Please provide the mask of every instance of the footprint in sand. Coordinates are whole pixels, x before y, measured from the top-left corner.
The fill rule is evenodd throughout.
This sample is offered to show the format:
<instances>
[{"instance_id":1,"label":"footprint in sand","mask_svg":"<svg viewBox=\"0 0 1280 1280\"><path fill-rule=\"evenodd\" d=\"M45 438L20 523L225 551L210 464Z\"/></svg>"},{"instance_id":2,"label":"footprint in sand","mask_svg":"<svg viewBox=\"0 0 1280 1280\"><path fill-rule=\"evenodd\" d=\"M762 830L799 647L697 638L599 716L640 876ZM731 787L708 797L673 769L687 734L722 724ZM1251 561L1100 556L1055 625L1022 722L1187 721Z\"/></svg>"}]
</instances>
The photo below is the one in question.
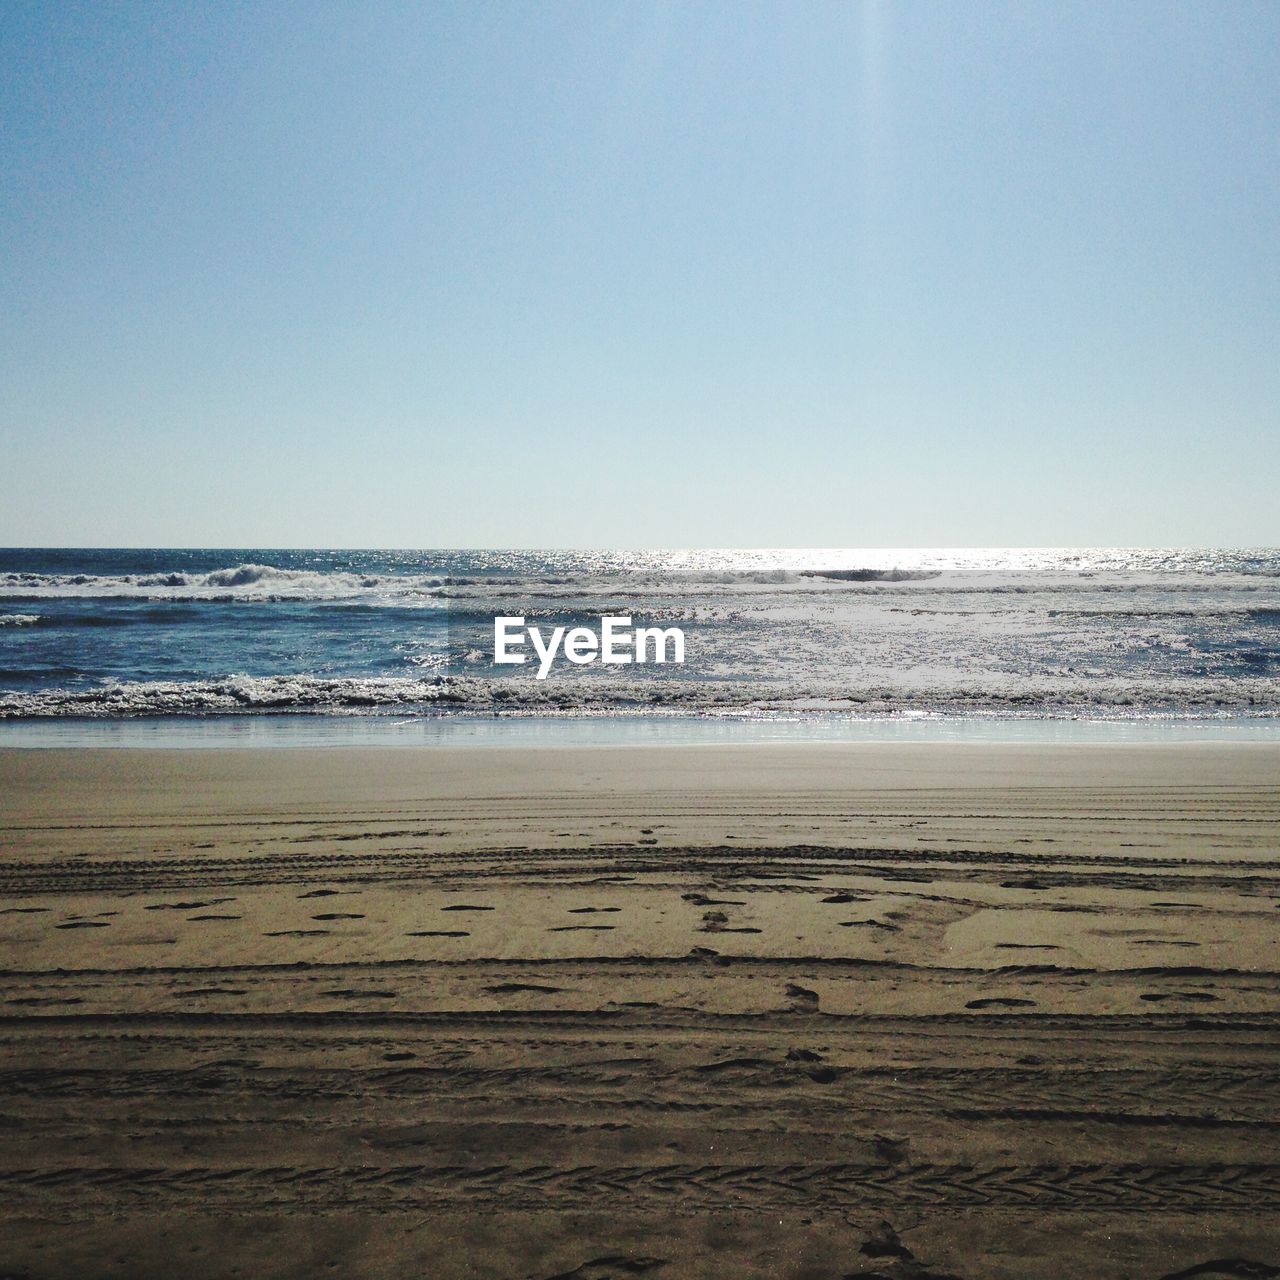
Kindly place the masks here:
<instances>
[{"instance_id":1,"label":"footprint in sand","mask_svg":"<svg viewBox=\"0 0 1280 1280\"><path fill-rule=\"evenodd\" d=\"M873 1149L877 1157L885 1163L890 1164L897 1164L902 1162L907 1158L910 1140L886 1135L877 1135L873 1142Z\"/></svg>"},{"instance_id":2,"label":"footprint in sand","mask_svg":"<svg viewBox=\"0 0 1280 1280\"><path fill-rule=\"evenodd\" d=\"M467 904L452 904L441 908L442 911L451 912L475 912L492 911L496 909L491 906Z\"/></svg>"},{"instance_id":3,"label":"footprint in sand","mask_svg":"<svg viewBox=\"0 0 1280 1280\"><path fill-rule=\"evenodd\" d=\"M236 901L234 897L224 897L210 900L167 903L159 903L148 905L144 909L149 911L166 910L183 911L200 909L222 905L228 902Z\"/></svg>"},{"instance_id":4,"label":"footprint in sand","mask_svg":"<svg viewBox=\"0 0 1280 1280\"><path fill-rule=\"evenodd\" d=\"M1225 1258L1194 1265L1164 1275L1158 1280L1276 1280L1280 1275L1280 1268L1243 1258Z\"/></svg>"},{"instance_id":5,"label":"footprint in sand","mask_svg":"<svg viewBox=\"0 0 1280 1280\"><path fill-rule=\"evenodd\" d=\"M786 1060L791 1061L798 1061L814 1063L822 1061L822 1055L815 1051L797 1048L793 1048L786 1053Z\"/></svg>"},{"instance_id":6,"label":"footprint in sand","mask_svg":"<svg viewBox=\"0 0 1280 1280\"><path fill-rule=\"evenodd\" d=\"M52 909L48 907L12 907L10 908L0 909L0 915L15 914L27 914L48 912Z\"/></svg>"},{"instance_id":7,"label":"footprint in sand","mask_svg":"<svg viewBox=\"0 0 1280 1280\"><path fill-rule=\"evenodd\" d=\"M1037 1001L1023 998L1005 997L992 997L972 1000L966 1003L965 1008L977 1010L997 1008L1034 1007Z\"/></svg>"},{"instance_id":8,"label":"footprint in sand","mask_svg":"<svg viewBox=\"0 0 1280 1280\"><path fill-rule=\"evenodd\" d=\"M469 931L457 930L429 930L427 931L416 931L407 933L405 936L412 937L437 937L448 938L465 937L470 936Z\"/></svg>"},{"instance_id":9,"label":"footprint in sand","mask_svg":"<svg viewBox=\"0 0 1280 1280\"><path fill-rule=\"evenodd\" d=\"M383 999L390 999L398 997L398 992L382 990L335 989L318 992L320 996L360 999L370 998Z\"/></svg>"},{"instance_id":10,"label":"footprint in sand","mask_svg":"<svg viewBox=\"0 0 1280 1280\"><path fill-rule=\"evenodd\" d=\"M621 908L611 906L607 907L600 907L588 906L568 909L570 914L612 913L620 912Z\"/></svg>"},{"instance_id":11,"label":"footprint in sand","mask_svg":"<svg viewBox=\"0 0 1280 1280\"><path fill-rule=\"evenodd\" d=\"M510 982L503 982L482 988L486 993L495 994L502 994L526 992L551 994L561 992L565 989L554 986L534 983Z\"/></svg>"},{"instance_id":12,"label":"footprint in sand","mask_svg":"<svg viewBox=\"0 0 1280 1280\"><path fill-rule=\"evenodd\" d=\"M70 929L97 928L108 927L108 922L103 921L81 920L74 920L55 925L54 927L58 929Z\"/></svg>"},{"instance_id":13,"label":"footprint in sand","mask_svg":"<svg viewBox=\"0 0 1280 1280\"><path fill-rule=\"evenodd\" d=\"M356 920L365 918L364 915L357 913L338 913L325 913L313 915L312 919L318 921Z\"/></svg>"},{"instance_id":14,"label":"footprint in sand","mask_svg":"<svg viewBox=\"0 0 1280 1280\"><path fill-rule=\"evenodd\" d=\"M1161 1002L1169 1000L1196 1002L1217 1002L1220 998L1212 993L1204 992L1170 992L1168 993L1141 993L1140 1000L1151 1002Z\"/></svg>"},{"instance_id":15,"label":"footprint in sand","mask_svg":"<svg viewBox=\"0 0 1280 1280\"><path fill-rule=\"evenodd\" d=\"M267 937L298 937L327 936L331 931L324 929L297 929L293 930L271 931L263 934Z\"/></svg>"},{"instance_id":16,"label":"footprint in sand","mask_svg":"<svg viewBox=\"0 0 1280 1280\"><path fill-rule=\"evenodd\" d=\"M241 915L221 914L207 914L205 915L192 916L187 918L189 922L214 921L231 921L243 919Z\"/></svg>"},{"instance_id":17,"label":"footprint in sand","mask_svg":"<svg viewBox=\"0 0 1280 1280\"><path fill-rule=\"evenodd\" d=\"M618 1253L588 1259L568 1271L561 1272L557 1280L616 1280L624 1275L630 1277L656 1277L657 1273L666 1269L667 1259ZM603 1128L618 1128L623 1126L605 1124Z\"/></svg>"},{"instance_id":18,"label":"footprint in sand","mask_svg":"<svg viewBox=\"0 0 1280 1280\"><path fill-rule=\"evenodd\" d=\"M297 895L300 900L329 897L330 896L343 896L358 892L354 890L348 891L342 891L325 888L321 888Z\"/></svg>"},{"instance_id":19,"label":"footprint in sand","mask_svg":"<svg viewBox=\"0 0 1280 1280\"><path fill-rule=\"evenodd\" d=\"M614 930L617 926L607 925L569 925L552 927L548 931L555 932L578 931L609 931Z\"/></svg>"},{"instance_id":20,"label":"footprint in sand","mask_svg":"<svg viewBox=\"0 0 1280 1280\"><path fill-rule=\"evenodd\" d=\"M755 927L747 926L729 926L726 913L716 911L704 912L701 932L721 933L759 934L761 930Z\"/></svg>"}]
</instances>

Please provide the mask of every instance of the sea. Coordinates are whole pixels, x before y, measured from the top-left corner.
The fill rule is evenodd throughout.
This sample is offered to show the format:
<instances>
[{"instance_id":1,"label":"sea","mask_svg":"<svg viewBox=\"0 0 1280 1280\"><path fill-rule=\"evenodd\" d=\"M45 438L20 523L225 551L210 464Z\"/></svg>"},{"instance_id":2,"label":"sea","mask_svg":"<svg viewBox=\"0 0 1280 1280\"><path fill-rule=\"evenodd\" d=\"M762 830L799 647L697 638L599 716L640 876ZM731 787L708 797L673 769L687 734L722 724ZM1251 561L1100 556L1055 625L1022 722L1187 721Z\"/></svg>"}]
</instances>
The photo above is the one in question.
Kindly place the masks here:
<instances>
[{"instance_id":1,"label":"sea","mask_svg":"<svg viewBox=\"0 0 1280 1280\"><path fill-rule=\"evenodd\" d=\"M153 549L0 549L0 745L199 745L355 742L651 742L898 738L1060 740L1272 737L1280 732L1280 549L868 549L634 551ZM560 663L540 682L529 669L493 664L493 618L514 615L542 628L597 624L605 614L684 632L685 662L624 668Z\"/></svg>"}]
</instances>

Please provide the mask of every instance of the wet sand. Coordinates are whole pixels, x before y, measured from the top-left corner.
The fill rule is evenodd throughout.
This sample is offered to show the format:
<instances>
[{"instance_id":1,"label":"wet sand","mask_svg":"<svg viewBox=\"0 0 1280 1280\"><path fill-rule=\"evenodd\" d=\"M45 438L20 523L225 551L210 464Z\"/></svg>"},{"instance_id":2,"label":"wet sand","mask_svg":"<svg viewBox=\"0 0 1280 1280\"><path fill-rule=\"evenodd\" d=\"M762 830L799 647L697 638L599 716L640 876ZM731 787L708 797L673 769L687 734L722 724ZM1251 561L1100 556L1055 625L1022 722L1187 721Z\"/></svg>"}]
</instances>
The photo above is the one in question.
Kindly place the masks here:
<instances>
[{"instance_id":1,"label":"wet sand","mask_svg":"<svg viewBox=\"0 0 1280 1280\"><path fill-rule=\"evenodd\" d=\"M0 752L0 1276L54 1277L654 1277L939 1280L1156 1280L1280 1276L1280 746L810 745L764 747Z\"/></svg>"}]
</instances>

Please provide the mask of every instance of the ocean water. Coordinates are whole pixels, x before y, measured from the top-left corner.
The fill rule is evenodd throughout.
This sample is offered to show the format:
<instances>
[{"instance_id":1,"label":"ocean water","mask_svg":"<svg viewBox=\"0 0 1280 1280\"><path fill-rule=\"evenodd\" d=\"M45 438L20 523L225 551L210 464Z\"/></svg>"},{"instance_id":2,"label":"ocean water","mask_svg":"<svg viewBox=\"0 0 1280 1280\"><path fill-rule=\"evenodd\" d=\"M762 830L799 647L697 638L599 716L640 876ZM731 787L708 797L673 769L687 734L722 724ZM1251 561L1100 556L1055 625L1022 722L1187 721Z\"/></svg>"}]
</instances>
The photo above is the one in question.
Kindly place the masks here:
<instances>
[{"instance_id":1,"label":"ocean water","mask_svg":"<svg viewBox=\"0 0 1280 1280\"><path fill-rule=\"evenodd\" d=\"M714 721L1064 720L1254 722L1280 717L1280 550L1149 549L604 552L253 550L0 550L0 718L12 721L299 715L400 718L396 722L467 718L695 717ZM538 626L589 623L606 613L630 615L637 625L680 626L687 639L685 664L626 668L560 665L542 682L525 669L492 666L493 616L518 614Z\"/></svg>"}]
</instances>

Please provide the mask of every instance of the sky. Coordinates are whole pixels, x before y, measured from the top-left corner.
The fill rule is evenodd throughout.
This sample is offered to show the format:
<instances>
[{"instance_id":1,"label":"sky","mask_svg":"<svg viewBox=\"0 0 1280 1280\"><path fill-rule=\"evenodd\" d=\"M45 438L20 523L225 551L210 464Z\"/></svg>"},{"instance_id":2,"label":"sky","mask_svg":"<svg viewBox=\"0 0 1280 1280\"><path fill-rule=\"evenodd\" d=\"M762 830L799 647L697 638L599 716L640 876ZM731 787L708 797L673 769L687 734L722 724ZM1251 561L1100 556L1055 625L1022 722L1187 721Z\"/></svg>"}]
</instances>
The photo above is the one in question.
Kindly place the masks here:
<instances>
[{"instance_id":1,"label":"sky","mask_svg":"<svg viewBox=\"0 0 1280 1280\"><path fill-rule=\"evenodd\" d=\"M32 3L9 0L0 46L0 545L249 547L1280 545L1280 6L1270 2L854 3L740 0L415 3Z\"/></svg>"}]
</instances>

